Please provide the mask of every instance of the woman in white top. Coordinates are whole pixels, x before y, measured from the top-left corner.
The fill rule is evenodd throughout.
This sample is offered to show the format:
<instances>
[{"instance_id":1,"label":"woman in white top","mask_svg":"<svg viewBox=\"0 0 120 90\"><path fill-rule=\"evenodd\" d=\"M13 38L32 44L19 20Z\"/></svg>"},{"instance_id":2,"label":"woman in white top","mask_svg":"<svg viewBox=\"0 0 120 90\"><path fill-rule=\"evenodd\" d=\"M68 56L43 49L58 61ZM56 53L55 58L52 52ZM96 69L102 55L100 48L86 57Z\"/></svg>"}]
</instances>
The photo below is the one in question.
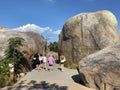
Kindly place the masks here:
<instances>
[{"instance_id":1,"label":"woman in white top","mask_svg":"<svg viewBox=\"0 0 120 90\"><path fill-rule=\"evenodd\" d=\"M64 63L66 60L65 56L63 55L60 56L60 61L61 71L64 71Z\"/></svg>"},{"instance_id":2,"label":"woman in white top","mask_svg":"<svg viewBox=\"0 0 120 90\"><path fill-rule=\"evenodd\" d=\"M47 69L47 64L46 66L47 58L45 54L43 57L43 67L46 71Z\"/></svg>"}]
</instances>

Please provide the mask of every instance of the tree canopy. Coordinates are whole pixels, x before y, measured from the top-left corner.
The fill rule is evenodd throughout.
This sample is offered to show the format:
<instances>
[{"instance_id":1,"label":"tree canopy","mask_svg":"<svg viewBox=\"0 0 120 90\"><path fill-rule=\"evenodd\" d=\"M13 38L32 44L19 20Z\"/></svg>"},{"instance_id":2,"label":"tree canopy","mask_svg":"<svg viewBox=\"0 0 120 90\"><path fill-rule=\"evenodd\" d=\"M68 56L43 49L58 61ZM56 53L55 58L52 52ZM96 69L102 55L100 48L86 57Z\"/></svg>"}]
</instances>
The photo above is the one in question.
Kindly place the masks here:
<instances>
[{"instance_id":1,"label":"tree canopy","mask_svg":"<svg viewBox=\"0 0 120 90\"><path fill-rule=\"evenodd\" d=\"M58 52L58 44L55 40L55 42L50 42L50 45L49 43L48 47L50 50L51 51Z\"/></svg>"}]
</instances>

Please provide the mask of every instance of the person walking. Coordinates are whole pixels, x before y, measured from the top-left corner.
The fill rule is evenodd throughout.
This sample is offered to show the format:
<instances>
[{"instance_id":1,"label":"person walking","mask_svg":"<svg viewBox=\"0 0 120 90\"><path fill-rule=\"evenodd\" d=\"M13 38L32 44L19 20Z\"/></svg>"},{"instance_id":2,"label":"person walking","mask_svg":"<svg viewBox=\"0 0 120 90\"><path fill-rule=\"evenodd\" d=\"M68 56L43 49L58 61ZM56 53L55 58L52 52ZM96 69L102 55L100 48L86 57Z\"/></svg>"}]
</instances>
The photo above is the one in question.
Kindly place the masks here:
<instances>
[{"instance_id":1,"label":"person walking","mask_svg":"<svg viewBox=\"0 0 120 90\"><path fill-rule=\"evenodd\" d=\"M47 63L47 58L45 54L43 57L43 69L47 70L47 66L46 63L47 65L46 61Z\"/></svg>"},{"instance_id":2,"label":"person walking","mask_svg":"<svg viewBox=\"0 0 120 90\"><path fill-rule=\"evenodd\" d=\"M53 71L54 60L55 60L53 56L54 55L50 55L48 58L49 70L49 71Z\"/></svg>"},{"instance_id":3,"label":"person walking","mask_svg":"<svg viewBox=\"0 0 120 90\"><path fill-rule=\"evenodd\" d=\"M34 56L33 61L32 59L33 65L33 69L36 68L34 69L39 70L40 61L39 60L39 55L36 53Z\"/></svg>"},{"instance_id":4,"label":"person walking","mask_svg":"<svg viewBox=\"0 0 120 90\"><path fill-rule=\"evenodd\" d=\"M33 70L36 69L36 58L34 54L34 57L32 59L32 68Z\"/></svg>"},{"instance_id":5,"label":"person walking","mask_svg":"<svg viewBox=\"0 0 120 90\"><path fill-rule=\"evenodd\" d=\"M60 63L61 71L64 71L64 63L66 60L65 56L63 55L61 55L60 58Z\"/></svg>"},{"instance_id":6,"label":"person walking","mask_svg":"<svg viewBox=\"0 0 120 90\"><path fill-rule=\"evenodd\" d=\"M43 56L44 55L40 54L39 59L40 63L39 68L42 69L43 67Z\"/></svg>"}]
</instances>

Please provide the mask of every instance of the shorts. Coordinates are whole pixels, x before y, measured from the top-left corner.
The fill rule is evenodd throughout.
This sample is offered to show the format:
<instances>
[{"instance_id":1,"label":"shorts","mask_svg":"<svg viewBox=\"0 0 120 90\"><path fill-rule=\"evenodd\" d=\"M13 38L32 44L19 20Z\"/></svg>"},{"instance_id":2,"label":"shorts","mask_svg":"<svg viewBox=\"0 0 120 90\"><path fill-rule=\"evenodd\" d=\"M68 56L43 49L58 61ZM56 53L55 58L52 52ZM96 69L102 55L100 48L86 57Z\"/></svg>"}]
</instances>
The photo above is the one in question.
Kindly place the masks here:
<instances>
[{"instance_id":1,"label":"shorts","mask_svg":"<svg viewBox=\"0 0 120 90\"><path fill-rule=\"evenodd\" d=\"M49 64L49 66L54 66L51 64Z\"/></svg>"},{"instance_id":2,"label":"shorts","mask_svg":"<svg viewBox=\"0 0 120 90\"><path fill-rule=\"evenodd\" d=\"M62 64L64 64L64 62L59 63Z\"/></svg>"}]
</instances>

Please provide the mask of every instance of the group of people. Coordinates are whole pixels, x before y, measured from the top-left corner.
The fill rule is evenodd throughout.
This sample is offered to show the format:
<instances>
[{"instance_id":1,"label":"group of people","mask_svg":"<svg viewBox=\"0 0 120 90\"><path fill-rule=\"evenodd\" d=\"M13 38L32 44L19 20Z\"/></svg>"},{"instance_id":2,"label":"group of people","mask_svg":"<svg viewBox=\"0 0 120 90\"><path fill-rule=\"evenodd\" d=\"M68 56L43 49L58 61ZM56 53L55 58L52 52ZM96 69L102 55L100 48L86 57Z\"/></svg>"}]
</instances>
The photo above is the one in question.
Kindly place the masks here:
<instances>
[{"instance_id":1,"label":"group of people","mask_svg":"<svg viewBox=\"0 0 120 90\"><path fill-rule=\"evenodd\" d=\"M38 71L42 69L46 70L53 71L53 66L55 62L55 58L54 55L51 54L47 59L46 55L41 55L43 54L38 55L40 54L35 54L32 60L32 69L34 69L38 70ZM63 70L64 66L64 63L66 60L64 55L61 55L60 57L60 61L61 71L65 71ZM48 63L48 67L47 69L47 65Z\"/></svg>"},{"instance_id":2,"label":"group of people","mask_svg":"<svg viewBox=\"0 0 120 90\"><path fill-rule=\"evenodd\" d=\"M47 59L46 55L43 56L42 54L38 55L39 54L35 54L32 61L33 62L32 65L32 69L40 70L43 69L47 70L47 61L48 61L49 65L49 69L48 70L50 70L50 71L54 69L52 68L54 63L55 59L53 55L50 55Z\"/></svg>"}]
</instances>

